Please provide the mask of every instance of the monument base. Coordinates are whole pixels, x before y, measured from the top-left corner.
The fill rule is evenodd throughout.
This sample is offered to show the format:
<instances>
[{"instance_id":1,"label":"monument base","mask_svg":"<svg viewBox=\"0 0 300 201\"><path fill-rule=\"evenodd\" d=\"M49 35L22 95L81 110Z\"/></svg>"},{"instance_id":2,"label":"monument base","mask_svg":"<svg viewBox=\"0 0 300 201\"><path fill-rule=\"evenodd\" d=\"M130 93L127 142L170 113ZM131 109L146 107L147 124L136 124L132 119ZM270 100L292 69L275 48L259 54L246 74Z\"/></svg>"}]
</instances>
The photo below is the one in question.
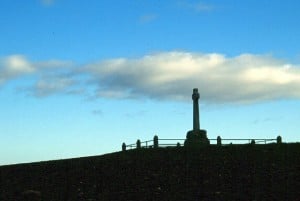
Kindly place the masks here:
<instances>
[{"instance_id":1,"label":"monument base","mask_svg":"<svg viewBox=\"0 0 300 201\"><path fill-rule=\"evenodd\" d=\"M186 139L184 143L184 146L191 147L200 147L209 145L210 143L207 137L207 133L206 130L199 129L197 130L192 130L187 132Z\"/></svg>"}]
</instances>

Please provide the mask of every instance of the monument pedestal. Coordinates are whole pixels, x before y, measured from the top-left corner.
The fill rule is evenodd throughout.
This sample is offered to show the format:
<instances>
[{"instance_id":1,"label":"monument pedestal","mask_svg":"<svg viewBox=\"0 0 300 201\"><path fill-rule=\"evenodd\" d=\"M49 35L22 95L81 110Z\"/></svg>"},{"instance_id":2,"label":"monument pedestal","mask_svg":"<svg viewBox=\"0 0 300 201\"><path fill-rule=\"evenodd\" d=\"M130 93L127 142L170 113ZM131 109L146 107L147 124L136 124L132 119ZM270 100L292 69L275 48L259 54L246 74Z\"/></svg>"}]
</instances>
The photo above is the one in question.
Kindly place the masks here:
<instances>
[{"instance_id":1,"label":"monument pedestal","mask_svg":"<svg viewBox=\"0 0 300 201\"><path fill-rule=\"evenodd\" d=\"M193 147L206 146L210 144L210 143L207 137L207 133L206 130L200 129L196 129L198 130L192 130L187 132L186 139L184 143L185 146L189 147Z\"/></svg>"}]
</instances>

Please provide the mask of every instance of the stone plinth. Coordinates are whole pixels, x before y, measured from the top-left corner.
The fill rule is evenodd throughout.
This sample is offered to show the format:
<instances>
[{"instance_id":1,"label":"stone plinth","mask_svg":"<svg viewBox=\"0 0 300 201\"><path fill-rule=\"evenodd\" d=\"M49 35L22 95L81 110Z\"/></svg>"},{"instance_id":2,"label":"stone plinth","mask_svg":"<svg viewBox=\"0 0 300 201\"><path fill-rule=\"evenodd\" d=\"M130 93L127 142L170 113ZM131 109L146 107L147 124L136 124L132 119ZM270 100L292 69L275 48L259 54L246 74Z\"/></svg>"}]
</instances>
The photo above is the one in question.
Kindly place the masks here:
<instances>
[{"instance_id":1,"label":"stone plinth","mask_svg":"<svg viewBox=\"0 0 300 201\"><path fill-rule=\"evenodd\" d=\"M184 145L187 146L197 146L195 147L201 146L205 146L210 144L210 143L207 137L207 133L206 130L200 129L198 130L192 130L187 132L186 139Z\"/></svg>"}]
</instances>

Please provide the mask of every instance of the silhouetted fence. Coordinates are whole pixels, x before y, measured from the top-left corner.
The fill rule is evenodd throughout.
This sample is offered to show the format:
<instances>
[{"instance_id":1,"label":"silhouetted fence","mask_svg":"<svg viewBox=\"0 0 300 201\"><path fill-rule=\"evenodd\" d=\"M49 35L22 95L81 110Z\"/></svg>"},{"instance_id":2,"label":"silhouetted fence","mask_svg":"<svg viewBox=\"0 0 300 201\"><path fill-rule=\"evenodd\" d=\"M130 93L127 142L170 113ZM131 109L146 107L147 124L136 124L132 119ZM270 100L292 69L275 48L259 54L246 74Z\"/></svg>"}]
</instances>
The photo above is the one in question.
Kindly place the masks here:
<instances>
[{"instance_id":1,"label":"silhouetted fence","mask_svg":"<svg viewBox=\"0 0 300 201\"><path fill-rule=\"evenodd\" d=\"M186 139L158 139L158 136L155 135L153 139L153 140L142 141L142 142L139 140L135 143L127 145L124 142L122 145L122 150L124 151L128 149L150 148L167 147L178 147L183 146ZM217 139L210 139L209 138L210 144L215 145L224 146L234 144L240 145L243 144L259 144L278 143L278 144L282 143L282 139L280 135L275 139L223 139L219 136L218 135Z\"/></svg>"}]
</instances>

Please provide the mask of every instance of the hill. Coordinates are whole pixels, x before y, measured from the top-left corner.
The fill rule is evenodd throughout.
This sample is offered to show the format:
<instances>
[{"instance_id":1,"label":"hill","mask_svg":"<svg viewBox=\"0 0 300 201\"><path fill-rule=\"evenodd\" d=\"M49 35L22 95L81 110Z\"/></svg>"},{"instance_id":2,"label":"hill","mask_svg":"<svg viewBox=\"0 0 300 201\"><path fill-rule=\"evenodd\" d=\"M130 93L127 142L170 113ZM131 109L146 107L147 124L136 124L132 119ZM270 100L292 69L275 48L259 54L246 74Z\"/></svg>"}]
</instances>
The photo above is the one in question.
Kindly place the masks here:
<instances>
[{"instance_id":1,"label":"hill","mask_svg":"<svg viewBox=\"0 0 300 201\"><path fill-rule=\"evenodd\" d=\"M4 166L0 166L0 201L18 200L21 192L31 189L41 191L43 201L108 200L118 201L122 200L131 201L156 200L167 201L180 200L289 200L300 200L300 143L286 144L251 145L231 145L219 147L214 145L195 149L187 149L183 147L172 148L144 149L138 149L98 156L34 163Z\"/></svg>"}]
</instances>

